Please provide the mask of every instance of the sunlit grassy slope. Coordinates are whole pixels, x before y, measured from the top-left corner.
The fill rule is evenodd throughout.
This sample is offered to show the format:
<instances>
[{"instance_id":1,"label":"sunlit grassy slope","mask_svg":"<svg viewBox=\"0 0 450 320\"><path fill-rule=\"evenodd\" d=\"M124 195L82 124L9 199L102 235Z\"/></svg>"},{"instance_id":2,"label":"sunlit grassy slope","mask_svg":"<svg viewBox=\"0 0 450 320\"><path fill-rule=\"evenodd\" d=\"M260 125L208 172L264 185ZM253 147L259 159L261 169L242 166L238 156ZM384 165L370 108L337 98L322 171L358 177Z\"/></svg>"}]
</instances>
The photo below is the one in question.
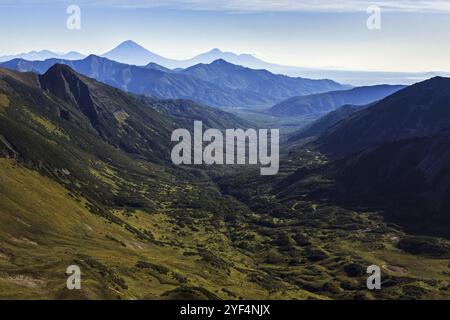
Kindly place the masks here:
<instances>
[{"instance_id":1,"label":"sunlit grassy slope","mask_svg":"<svg viewBox=\"0 0 450 320\"><path fill-rule=\"evenodd\" d=\"M248 274L259 274L253 259L234 249L224 234L206 226L200 226L195 230L179 227L177 223L162 212L139 212L127 214L117 211L116 215L137 228L145 230L155 236L153 241L141 240L125 228L93 214L86 207L86 200L73 195L60 185L36 172L25 168L10 159L0 159L0 298L116 298L131 299L175 297L179 296L206 298L220 297L225 298L304 298L317 296L287 285L283 293L271 293L249 280ZM74 263L82 268L82 291L70 291L66 289L66 268ZM226 265L215 264L212 258L219 252ZM208 261L206 249L214 252Z\"/></svg>"},{"instance_id":2,"label":"sunlit grassy slope","mask_svg":"<svg viewBox=\"0 0 450 320\"><path fill-rule=\"evenodd\" d=\"M36 172L25 168L10 159L0 159L0 298L51 298L138 299L171 298L228 298L232 299L323 298L338 296L351 298L354 293L366 298L378 297L365 290L364 276L347 274L349 265L377 264L383 266L386 286L380 298L398 298L419 295L435 298L448 296L448 260L410 255L396 248L395 243L404 234L394 229L387 229L385 234L370 235L370 228L383 227L382 223L367 215L349 216L347 212L340 219L341 228L334 229L326 222L332 215L327 208L306 209L300 203L300 208L314 221L311 215L321 215L324 222L321 229L305 225L296 236L292 220L270 219L271 228L257 228L251 224L230 230L223 222L215 226L206 218L199 218L197 224L182 226L163 209L151 212L143 211L129 212L115 211L115 215L130 225L151 234L152 241L141 239L124 227L93 214L86 207L86 199L73 195L65 188ZM66 268L73 264L80 265L82 272L82 291L66 290ZM369 230L358 229L344 232L352 223L365 225ZM229 239L231 233L240 238L239 245ZM266 218L255 214L253 219L268 222Z\"/></svg>"}]
</instances>

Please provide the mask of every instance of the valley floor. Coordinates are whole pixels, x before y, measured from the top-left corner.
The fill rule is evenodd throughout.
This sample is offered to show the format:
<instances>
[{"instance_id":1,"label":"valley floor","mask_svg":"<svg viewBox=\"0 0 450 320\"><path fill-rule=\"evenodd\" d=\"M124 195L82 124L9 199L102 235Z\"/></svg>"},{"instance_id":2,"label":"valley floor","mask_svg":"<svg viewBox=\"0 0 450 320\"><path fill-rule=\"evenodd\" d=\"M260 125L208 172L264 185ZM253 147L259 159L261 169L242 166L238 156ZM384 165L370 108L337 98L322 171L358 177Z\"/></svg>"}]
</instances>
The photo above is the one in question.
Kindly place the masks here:
<instances>
[{"instance_id":1,"label":"valley floor","mask_svg":"<svg viewBox=\"0 0 450 320\"><path fill-rule=\"evenodd\" d=\"M115 223L91 212L88 200L79 195L75 195L58 183L10 159L0 158L0 299L247 299L351 299L450 298L450 267L448 259L411 254L399 249L396 244L406 235L397 226L385 223L377 213L359 213L308 201L296 201L290 205L296 214L288 217L278 217L249 210L242 217L226 216L219 220L211 214L195 216L195 210L186 209L185 214L193 219L182 220L162 204L158 210L111 210L124 224ZM367 290L365 269L373 263L382 267L382 290L375 292ZM82 273L82 289L70 291L66 287L66 270L69 265L79 265ZM129 225L149 237L144 238L131 231ZM168 188L166 197L175 190Z\"/></svg>"}]
</instances>

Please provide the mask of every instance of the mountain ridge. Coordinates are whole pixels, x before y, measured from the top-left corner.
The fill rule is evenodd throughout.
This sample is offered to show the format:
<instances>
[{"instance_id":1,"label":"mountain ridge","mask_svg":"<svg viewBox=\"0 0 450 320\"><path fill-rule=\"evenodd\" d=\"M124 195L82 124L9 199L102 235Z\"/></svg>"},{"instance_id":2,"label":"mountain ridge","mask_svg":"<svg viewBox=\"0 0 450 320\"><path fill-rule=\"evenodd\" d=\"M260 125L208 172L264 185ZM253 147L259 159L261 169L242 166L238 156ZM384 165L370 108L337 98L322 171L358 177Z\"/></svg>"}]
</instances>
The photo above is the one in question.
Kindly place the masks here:
<instances>
[{"instance_id":1,"label":"mountain ridge","mask_svg":"<svg viewBox=\"0 0 450 320\"><path fill-rule=\"evenodd\" d=\"M345 156L350 153L358 152L369 147L373 147L382 142L398 140L431 135L436 133L450 125L450 78L434 77L401 90L391 95L363 110L352 115L324 132L314 144L321 150L330 155L337 157Z\"/></svg>"},{"instance_id":2,"label":"mountain ridge","mask_svg":"<svg viewBox=\"0 0 450 320\"><path fill-rule=\"evenodd\" d=\"M356 105L365 105L384 98L406 87L405 86L399 85L377 85L373 86L356 87L348 90L331 91L321 94L317 94L305 96L293 97L274 105L269 111L273 116L295 116L315 114L314 115L322 114L333 111L342 106L347 104Z\"/></svg>"},{"instance_id":3,"label":"mountain ridge","mask_svg":"<svg viewBox=\"0 0 450 320\"><path fill-rule=\"evenodd\" d=\"M318 136L326 130L330 128L337 123L347 118L354 113L359 111L369 106L369 105L358 106L352 105L345 105L335 110L328 113L316 120L302 128L290 134L288 140L291 143L295 143L304 139L312 138Z\"/></svg>"},{"instance_id":4,"label":"mountain ridge","mask_svg":"<svg viewBox=\"0 0 450 320\"><path fill-rule=\"evenodd\" d=\"M274 100L278 100L295 95L304 95L316 91L317 93L330 91L339 88L344 88L346 87L331 80L313 80L298 77L294 78L282 75L277 75L263 69L257 70L238 65L235 65L222 59L218 59L209 64L198 64L186 69L179 71L179 73L186 74L215 84L226 89L250 91Z\"/></svg>"},{"instance_id":5,"label":"mountain ridge","mask_svg":"<svg viewBox=\"0 0 450 320\"><path fill-rule=\"evenodd\" d=\"M214 48L209 51L199 54L191 58L182 60L172 59L164 57L149 50L131 40L126 40L107 52L99 55L119 62L140 66L144 66L150 63L155 63L169 69L182 69L190 67L200 63L208 64L219 59L224 59L234 64L247 66L253 68L264 68L271 65L257 58L250 54L236 54L232 52L223 51L217 48Z\"/></svg>"},{"instance_id":6,"label":"mountain ridge","mask_svg":"<svg viewBox=\"0 0 450 320\"><path fill-rule=\"evenodd\" d=\"M123 90L138 94L142 94L171 99L189 99L200 103L217 107L259 107L268 106L279 100L258 87L258 81L264 80L264 86L267 86L266 77L270 84L285 96L296 93L316 91L325 91L332 87L342 87L342 85L331 81L320 81L276 75L266 71L255 70L229 64L226 65L247 72L247 78L254 78L254 87L246 89L236 88L227 84L223 85L187 74L184 70L179 72L167 71L163 68L155 65L151 68L141 67L125 64L94 55L90 55L84 59L72 61L57 59L51 59L43 61L29 61L17 59L0 64L0 66L21 71L33 71L41 74L57 63L66 64L78 72ZM259 75L263 73L263 78Z\"/></svg>"}]
</instances>

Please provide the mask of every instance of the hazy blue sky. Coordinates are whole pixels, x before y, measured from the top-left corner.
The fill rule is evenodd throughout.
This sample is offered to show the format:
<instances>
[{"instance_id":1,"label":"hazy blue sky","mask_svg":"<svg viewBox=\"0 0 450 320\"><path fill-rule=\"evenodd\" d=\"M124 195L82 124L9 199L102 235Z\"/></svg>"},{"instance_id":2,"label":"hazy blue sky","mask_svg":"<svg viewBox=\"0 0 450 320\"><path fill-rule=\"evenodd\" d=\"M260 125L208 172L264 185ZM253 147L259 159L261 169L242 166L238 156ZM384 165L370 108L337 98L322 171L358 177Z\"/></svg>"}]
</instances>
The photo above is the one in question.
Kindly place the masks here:
<instances>
[{"instance_id":1,"label":"hazy blue sky","mask_svg":"<svg viewBox=\"0 0 450 320\"><path fill-rule=\"evenodd\" d=\"M313 1L291 0L208 0L153 0L117 1L113 0L93 1L77 0L67 1L0 0L0 25L2 37L0 44L0 55L12 54L26 51L46 49L60 52L74 50L84 53L103 53L124 40L132 39L152 51L171 58L183 59L214 48L241 53L252 53L266 61L288 65L310 67L330 67L359 70L410 71L450 71L450 1L417 1L317 0ZM367 15L366 8L371 3L380 3L382 8L381 30L371 31L366 26ZM66 9L69 4L78 4L81 8L82 30L67 30L66 25Z\"/></svg>"}]
</instances>

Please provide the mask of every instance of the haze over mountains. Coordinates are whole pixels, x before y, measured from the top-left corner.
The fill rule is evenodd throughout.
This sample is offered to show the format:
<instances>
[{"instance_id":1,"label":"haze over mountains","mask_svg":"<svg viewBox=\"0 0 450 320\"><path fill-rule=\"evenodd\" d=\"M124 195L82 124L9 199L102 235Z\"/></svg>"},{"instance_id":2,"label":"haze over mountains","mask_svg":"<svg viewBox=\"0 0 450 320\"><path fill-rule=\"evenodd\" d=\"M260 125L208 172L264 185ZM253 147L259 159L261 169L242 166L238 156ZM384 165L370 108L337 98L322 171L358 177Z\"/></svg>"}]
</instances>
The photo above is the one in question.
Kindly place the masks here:
<instances>
[{"instance_id":1,"label":"haze over mountains","mask_svg":"<svg viewBox=\"0 0 450 320\"><path fill-rule=\"evenodd\" d=\"M150 63L154 63L169 69L187 68L201 63L208 64L216 60L222 59L234 64L240 65L255 69L266 69L271 66L276 66L265 62L249 54L237 54L230 52L225 52L215 48L210 51L200 54L190 59L182 60L169 59L150 51L133 41L128 40L121 43L116 47L105 53L98 55L108 59L127 64L140 66L144 66ZM54 58L58 59L75 60L83 59L87 56L74 51L64 54L60 54L48 50L34 51L13 55L0 56L0 63L14 59L23 59L32 61L39 60L44 60Z\"/></svg>"},{"instance_id":2,"label":"haze over mountains","mask_svg":"<svg viewBox=\"0 0 450 320\"><path fill-rule=\"evenodd\" d=\"M150 63L154 63L165 67L171 69L176 68L179 66L172 67L175 61L170 59L165 58L146 49L134 42L129 40L120 44L116 47L106 53L102 54L101 56L121 63L140 66L144 66Z\"/></svg>"},{"instance_id":3,"label":"haze over mountains","mask_svg":"<svg viewBox=\"0 0 450 320\"><path fill-rule=\"evenodd\" d=\"M101 55L102 56L123 63L143 66L149 63L155 63L170 69L187 68L199 64L209 64L214 61L222 59L234 64L240 65L255 69L266 69L269 64L249 54L240 54L240 55L230 52L224 52L217 48L215 48L208 52L202 53L190 59L182 60L176 60L163 57L148 50L136 43L130 40L128 40L120 44L109 52Z\"/></svg>"},{"instance_id":4,"label":"haze over mountains","mask_svg":"<svg viewBox=\"0 0 450 320\"><path fill-rule=\"evenodd\" d=\"M57 53L47 50L43 50L41 51L31 51L31 52L14 55L8 55L0 57L0 62L4 62L15 59L23 59L33 61L40 61L53 58L63 59L70 60L76 60L85 58L86 56L77 52L73 51L66 53Z\"/></svg>"},{"instance_id":5,"label":"haze over mountains","mask_svg":"<svg viewBox=\"0 0 450 320\"><path fill-rule=\"evenodd\" d=\"M113 60L127 64L143 66L151 63L155 63L169 69L187 68L200 63L209 64L216 60L222 59L234 64L243 66L254 69L264 69L277 74L284 74L293 77L302 77L314 79L332 79L341 83L359 86L373 85L381 83L390 84L410 84L436 76L447 76L450 74L443 72L424 72L420 73L400 72L376 72L328 69L318 69L308 68L306 61L304 67L285 66L272 63L266 62L250 54L237 54L230 52L225 52L215 48L208 52L202 53L192 58L184 60L178 60L167 58L150 51L131 40L127 40L111 50L105 53L99 55ZM17 58L29 60L43 60L52 58L72 60L79 60L86 56L76 52L60 55L44 49L41 53L33 52L0 57L0 62L7 61Z\"/></svg>"},{"instance_id":6,"label":"haze over mountains","mask_svg":"<svg viewBox=\"0 0 450 320\"><path fill-rule=\"evenodd\" d=\"M348 90L334 91L318 94L295 97L290 98L277 104L270 109L270 114L278 116L299 116L323 114L333 111L342 106L347 104L358 105L365 105L386 97L402 89L406 86L376 85L378 86L361 87L353 88Z\"/></svg>"},{"instance_id":7,"label":"haze over mountains","mask_svg":"<svg viewBox=\"0 0 450 320\"><path fill-rule=\"evenodd\" d=\"M31 71L39 73L44 73L52 66L57 63L66 64L78 72L123 90L138 94L143 94L163 98L175 98L190 99L194 101L216 107L255 108L267 107L286 98L302 94L310 94L342 89L348 87L330 80L312 80L301 78L292 78L285 76L272 74L267 71L250 69L230 64L222 60L218 60L207 66L199 65L178 72L168 71L154 64L141 67L120 63L97 56L91 55L82 60L73 60L50 59L43 61L29 61L21 59L16 59L0 64L4 67L20 71ZM206 75L205 68L213 72L217 76Z\"/></svg>"}]
</instances>

